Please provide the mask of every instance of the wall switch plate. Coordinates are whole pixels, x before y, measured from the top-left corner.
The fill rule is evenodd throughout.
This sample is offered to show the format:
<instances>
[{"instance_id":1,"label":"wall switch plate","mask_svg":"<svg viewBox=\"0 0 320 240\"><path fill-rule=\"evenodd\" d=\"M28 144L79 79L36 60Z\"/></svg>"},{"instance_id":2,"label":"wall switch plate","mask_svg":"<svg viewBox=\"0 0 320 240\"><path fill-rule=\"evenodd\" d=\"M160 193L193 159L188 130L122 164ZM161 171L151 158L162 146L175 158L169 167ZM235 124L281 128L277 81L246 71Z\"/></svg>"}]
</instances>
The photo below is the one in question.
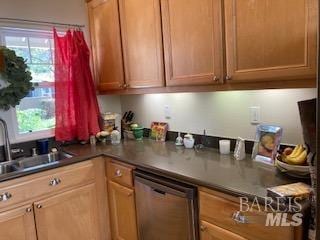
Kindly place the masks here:
<instances>
[{"instance_id":1,"label":"wall switch plate","mask_svg":"<svg viewBox=\"0 0 320 240\"><path fill-rule=\"evenodd\" d=\"M250 107L250 120L251 124L255 125L260 123L261 121L260 116L261 118L260 111L260 106L252 106L254 107Z\"/></svg>"},{"instance_id":2,"label":"wall switch plate","mask_svg":"<svg viewBox=\"0 0 320 240\"><path fill-rule=\"evenodd\" d=\"M164 108L164 114L166 119L171 119L171 109L169 105L165 105Z\"/></svg>"}]
</instances>

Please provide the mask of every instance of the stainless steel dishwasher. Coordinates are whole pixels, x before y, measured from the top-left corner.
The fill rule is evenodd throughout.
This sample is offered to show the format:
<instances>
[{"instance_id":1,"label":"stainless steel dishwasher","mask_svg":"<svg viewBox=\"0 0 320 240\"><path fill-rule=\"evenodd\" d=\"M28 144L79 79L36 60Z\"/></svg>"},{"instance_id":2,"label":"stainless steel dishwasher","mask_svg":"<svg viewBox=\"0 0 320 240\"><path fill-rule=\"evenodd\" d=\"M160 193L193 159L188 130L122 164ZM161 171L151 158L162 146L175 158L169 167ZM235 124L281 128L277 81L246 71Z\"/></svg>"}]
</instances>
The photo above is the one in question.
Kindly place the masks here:
<instances>
[{"instance_id":1,"label":"stainless steel dishwasher","mask_svg":"<svg viewBox=\"0 0 320 240\"><path fill-rule=\"evenodd\" d=\"M138 231L140 240L194 240L198 239L198 223L196 213L196 188L188 185L184 184L155 175L136 170L134 174L136 203L137 213Z\"/></svg>"}]
</instances>

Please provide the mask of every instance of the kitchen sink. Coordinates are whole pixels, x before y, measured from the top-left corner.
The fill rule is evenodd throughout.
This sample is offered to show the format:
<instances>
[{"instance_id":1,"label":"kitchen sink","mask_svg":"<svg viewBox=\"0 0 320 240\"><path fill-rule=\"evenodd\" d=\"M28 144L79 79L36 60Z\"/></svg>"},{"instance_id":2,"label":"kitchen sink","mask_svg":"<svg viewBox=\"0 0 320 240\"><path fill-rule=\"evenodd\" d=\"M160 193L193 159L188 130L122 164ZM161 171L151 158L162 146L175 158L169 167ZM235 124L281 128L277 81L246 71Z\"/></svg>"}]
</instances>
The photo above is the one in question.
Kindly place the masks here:
<instances>
[{"instance_id":1,"label":"kitchen sink","mask_svg":"<svg viewBox=\"0 0 320 240\"><path fill-rule=\"evenodd\" d=\"M18 170L18 167L14 164L9 163L7 164L1 164L0 167L0 175L3 174L5 174L13 172Z\"/></svg>"},{"instance_id":2,"label":"kitchen sink","mask_svg":"<svg viewBox=\"0 0 320 240\"><path fill-rule=\"evenodd\" d=\"M0 175L14 172L23 170L27 170L44 167L50 165L56 164L60 161L71 157L73 156L64 152L53 152L55 153L51 153L43 155L39 155L30 157L22 158L8 162L0 163Z\"/></svg>"}]
</instances>

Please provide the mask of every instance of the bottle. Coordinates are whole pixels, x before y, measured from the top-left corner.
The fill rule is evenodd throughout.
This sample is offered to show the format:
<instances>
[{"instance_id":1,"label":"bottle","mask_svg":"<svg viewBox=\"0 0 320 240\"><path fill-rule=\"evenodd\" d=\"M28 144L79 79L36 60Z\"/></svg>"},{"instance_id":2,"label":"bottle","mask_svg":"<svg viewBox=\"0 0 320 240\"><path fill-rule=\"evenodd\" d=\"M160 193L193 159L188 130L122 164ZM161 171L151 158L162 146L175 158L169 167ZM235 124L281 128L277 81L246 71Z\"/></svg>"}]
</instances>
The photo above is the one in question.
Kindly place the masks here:
<instances>
[{"instance_id":1,"label":"bottle","mask_svg":"<svg viewBox=\"0 0 320 240\"><path fill-rule=\"evenodd\" d=\"M175 145L178 146L182 146L183 144L183 137L182 139L181 134L182 133L178 132L178 136L175 141Z\"/></svg>"},{"instance_id":2,"label":"bottle","mask_svg":"<svg viewBox=\"0 0 320 240\"><path fill-rule=\"evenodd\" d=\"M116 144L120 144L121 140L121 134L117 128L116 126L113 131L111 133L111 144L116 145Z\"/></svg>"}]
</instances>

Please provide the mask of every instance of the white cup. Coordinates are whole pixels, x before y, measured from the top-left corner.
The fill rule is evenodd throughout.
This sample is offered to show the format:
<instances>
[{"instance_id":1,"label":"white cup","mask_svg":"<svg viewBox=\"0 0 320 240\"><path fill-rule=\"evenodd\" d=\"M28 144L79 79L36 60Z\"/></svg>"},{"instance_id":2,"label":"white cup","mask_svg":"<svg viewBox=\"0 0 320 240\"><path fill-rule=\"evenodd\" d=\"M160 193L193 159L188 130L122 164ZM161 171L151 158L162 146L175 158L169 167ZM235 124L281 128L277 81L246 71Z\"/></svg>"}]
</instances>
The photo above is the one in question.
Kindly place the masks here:
<instances>
[{"instance_id":1,"label":"white cup","mask_svg":"<svg viewBox=\"0 0 320 240\"><path fill-rule=\"evenodd\" d=\"M230 140L220 140L219 142L219 146L220 154L230 154Z\"/></svg>"}]
</instances>

